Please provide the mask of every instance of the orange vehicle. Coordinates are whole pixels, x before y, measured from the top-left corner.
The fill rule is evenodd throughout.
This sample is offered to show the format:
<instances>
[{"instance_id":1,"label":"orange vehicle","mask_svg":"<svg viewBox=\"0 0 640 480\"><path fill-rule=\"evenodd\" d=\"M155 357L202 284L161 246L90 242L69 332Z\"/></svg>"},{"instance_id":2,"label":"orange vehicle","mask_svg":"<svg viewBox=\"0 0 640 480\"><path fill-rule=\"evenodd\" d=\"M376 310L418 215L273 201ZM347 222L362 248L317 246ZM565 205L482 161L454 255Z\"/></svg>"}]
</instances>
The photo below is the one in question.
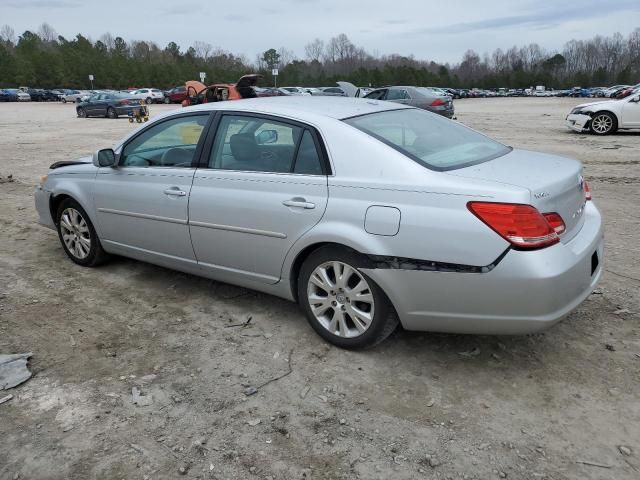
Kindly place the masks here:
<instances>
[{"instance_id":1,"label":"orange vehicle","mask_svg":"<svg viewBox=\"0 0 640 480\"><path fill-rule=\"evenodd\" d=\"M182 106L187 106L226 100L238 100L246 98L255 98L257 96L253 88L256 86L258 79L262 77L257 74L249 74L242 77L234 84L214 84L207 86L198 81L186 81L187 97L182 102Z\"/></svg>"}]
</instances>

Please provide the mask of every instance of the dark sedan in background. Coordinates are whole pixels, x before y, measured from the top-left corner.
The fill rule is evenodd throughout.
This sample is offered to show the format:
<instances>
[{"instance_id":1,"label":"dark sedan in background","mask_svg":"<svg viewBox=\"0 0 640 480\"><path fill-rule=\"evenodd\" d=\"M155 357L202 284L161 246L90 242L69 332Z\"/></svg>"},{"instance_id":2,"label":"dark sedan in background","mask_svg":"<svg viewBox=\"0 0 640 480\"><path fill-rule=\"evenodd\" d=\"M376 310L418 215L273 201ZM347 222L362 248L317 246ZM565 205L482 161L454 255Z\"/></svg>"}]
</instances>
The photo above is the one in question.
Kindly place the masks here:
<instances>
[{"instance_id":1,"label":"dark sedan in background","mask_svg":"<svg viewBox=\"0 0 640 480\"><path fill-rule=\"evenodd\" d=\"M453 102L451 96L442 94L434 90L427 87L403 86L390 86L374 90L363 98L389 101L420 108L442 115L448 118L452 118L454 114Z\"/></svg>"},{"instance_id":2,"label":"dark sedan in background","mask_svg":"<svg viewBox=\"0 0 640 480\"><path fill-rule=\"evenodd\" d=\"M129 112L133 112L134 116L138 110L142 107L140 100L128 94L120 93L100 93L91 96L88 100L82 102L76 107L77 115L82 118L93 117L106 117L114 119L121 115L128 116Z\"/></svg>"}]
</instances>

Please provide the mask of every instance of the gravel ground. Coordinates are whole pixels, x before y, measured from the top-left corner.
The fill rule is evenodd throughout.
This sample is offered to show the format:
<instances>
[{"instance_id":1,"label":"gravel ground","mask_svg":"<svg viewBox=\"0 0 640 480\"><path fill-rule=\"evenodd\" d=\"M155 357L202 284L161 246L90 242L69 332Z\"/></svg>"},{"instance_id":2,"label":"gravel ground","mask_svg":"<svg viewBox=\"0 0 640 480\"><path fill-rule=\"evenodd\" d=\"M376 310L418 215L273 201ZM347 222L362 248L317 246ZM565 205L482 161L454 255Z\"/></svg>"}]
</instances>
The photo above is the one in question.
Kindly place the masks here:
<instances>
[{"instance_id":1,"label":"gravel ground","mask_svg":"<svg viewBox=\"0 0 640 480\"><path fill-rule=\"evenodd\" d=\"M563 322L543 334L515 337L426 334L399 331L373 351L353 352L332 348L315 335L296 306L280 299L118 257L98 269L84 269L67 260L54 232L38 227L32 201L32 187L53 161L73 158L111 144L133 128L125 119L76 119L71 104L0 104L0 353L34 352L30 364L34 377L10 391L14 399L0 405L0 479L159 479L179 477L217 479L555 479L640 479L640 271L638 234L640 229L640 132L598 137L573 133L564 128L564 115L581 100L546 98L456 100L459 120L510 145L576 157L585 163L595 200L606 218L606 274L599 290ZM151 106L152 115L177 107ZM134 405L132 388L144 395ZM259 390L253 396L243 394L248 386Z\"/></svg>"}]
</instances>

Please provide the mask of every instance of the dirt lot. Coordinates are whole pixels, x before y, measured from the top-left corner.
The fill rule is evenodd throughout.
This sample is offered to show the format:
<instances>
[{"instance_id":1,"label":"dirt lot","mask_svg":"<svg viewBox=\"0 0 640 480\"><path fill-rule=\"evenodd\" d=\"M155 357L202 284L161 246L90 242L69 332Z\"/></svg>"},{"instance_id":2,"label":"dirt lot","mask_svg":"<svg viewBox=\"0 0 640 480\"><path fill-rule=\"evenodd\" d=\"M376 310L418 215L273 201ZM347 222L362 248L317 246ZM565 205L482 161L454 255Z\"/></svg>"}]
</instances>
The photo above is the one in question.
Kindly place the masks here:
<instances>
[{"instance_id":1,"label":"dirt lot","mask_svg":"<svg viewBox=\"0 0 640 480\"><path fill-rule=\"evenodd\" d=\"M595 199L606 219L606 274L600 288L569 318L545 334L519 337L486 337L398 332L380 347L364 352L347 352L327 345L312 331L295 305L261 294L120 258L98 269L84 269L67 260L54 232L38 227L31 194L34 185L52 162L76 157L111 144L133 128L126 120L76 119L71 104L0 104L0 176L13 175L14 181L0 184L0 353L32 352L33 379L9 391L15 398L0 405L0 479L159 479L179 477L217 479L546 479L640 479L640 211L640 133L625 133L602 138L568 132L563 123L567 111L582 100L546 98L456 100L459 120L510 145L571 156L584 161ZM151 397L147 406L132 404L132 387ZM251 385L259 392L249 397L242 392ZM152 114L176 107L151 106ZM235 327L251 315L248 327Z\"/></svg>"}]
</instances>

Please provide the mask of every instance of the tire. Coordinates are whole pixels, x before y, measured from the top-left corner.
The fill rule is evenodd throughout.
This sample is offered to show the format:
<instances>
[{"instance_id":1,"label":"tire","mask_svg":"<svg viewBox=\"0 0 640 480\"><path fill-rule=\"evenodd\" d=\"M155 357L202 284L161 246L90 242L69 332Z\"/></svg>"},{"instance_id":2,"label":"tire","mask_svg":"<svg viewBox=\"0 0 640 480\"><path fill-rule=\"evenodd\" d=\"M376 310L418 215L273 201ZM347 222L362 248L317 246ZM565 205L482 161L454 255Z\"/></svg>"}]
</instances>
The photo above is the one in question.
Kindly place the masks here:
<instances>
[{"instance_id":1,"label":"tire","mask_svg":"<svg viewBox=\"0 0 640 480\"><path fill-rule=\"evenodd\" d=\"M87 118L87 113L85 109L81 107L80 106L77 110L77 116L80 118Z\"/></svg>"},{"instance_id":2,"label":"tire","mask_svg":"<svg viewBox=\"0 0 640 480\"><path fill-rule=\"evenodd\" d=\"M64 98L61 99L61 100L63 104L66 104L67 102L68 101Z\"/></svg>"},{"instance_id":3,"label":"tire","mask_svg":"<svg viewBox=\"0 0 640 480\"><path fill-rule=\"evenodd\" d=\"M116 111L113 107L109 107L107 110L107 117L111 119L117 119L118 117L118 115Z\"/></svg>"},{"instance_id":4,"label":"tire","mask_svg":"<svg viewBox=\"0 0 640 480\"><path fill-rule=\"evenodd\" d=\"M394 309L384 292L368 277L356 267L362 263L362 257L354 251L336 246L325 246L315 251L304 261L298 279L298 302L304 311L311 326L322 338L336 346L347 349L359 349L373 347L388 337L398 327L398 319ZM357 295L363 300L355 300ZM339 271L336 275L336 267Z\"/></svg>"},{"instance_id":5,"label":"tire","mask_svg":"<svg viewBox=\"0 0 640 480\"><path fill-rule=\"evenodd\" d=\"M593 115L590 124L590 130L592 134L599 135L607 135L613 133L617 130L617 119L612 113L608 112L598 112Z\"/></svg>"},{"instance_id":6,"label":"tire","mask_svg":"<svg viewBox=\"0 0 640 480\"><path fill-rule=\"evenodd\" d=\"M56 225L60 241L68 257L74 262L82 266L91 267L97 266L105 260L107 256L102 247L96 232L88 216L80 204L71 198L67 198L61 202L56 213Z\"/></svg>"},{"instance_id":7,"label":"tire","mask_svg":"<svg viewBox=\"0 0 640 480\"><path fill-rule=\"evenodd\" d=\"M152 98L148 97L147 99L146 97L145 103L148 105L150 105L152 102L153 101Z\"/></svg>"},{"instance_id":8,"label":"tire","mask_svg":"<svg viewBox=\"0 0 640 480\"><path fill-rule=\"evenodd\" d=\"M169 97L165 97L163 101L165 105L166 104L170 104L171 102L170 98Z\"/></svg>"}]
</instances>

